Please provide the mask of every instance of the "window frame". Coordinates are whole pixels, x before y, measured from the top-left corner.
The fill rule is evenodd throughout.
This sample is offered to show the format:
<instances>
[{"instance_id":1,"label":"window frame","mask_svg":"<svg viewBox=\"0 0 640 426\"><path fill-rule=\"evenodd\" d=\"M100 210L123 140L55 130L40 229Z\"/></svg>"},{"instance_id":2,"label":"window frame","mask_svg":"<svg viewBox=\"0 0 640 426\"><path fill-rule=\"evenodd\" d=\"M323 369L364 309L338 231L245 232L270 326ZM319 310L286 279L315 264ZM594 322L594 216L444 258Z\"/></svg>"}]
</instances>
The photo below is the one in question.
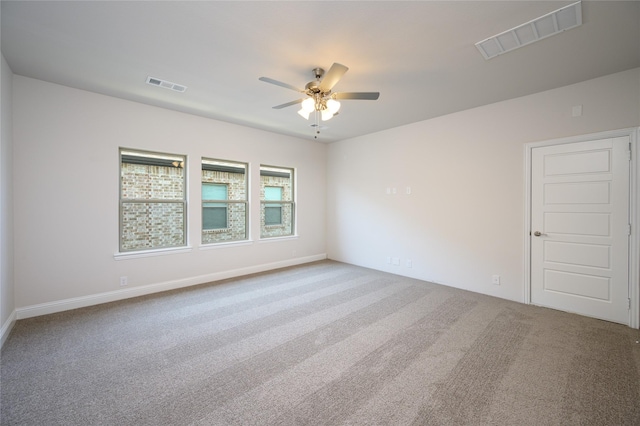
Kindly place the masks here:
<instances>
[{"instance_id":1,"label":"window frame","mask_svg":"<svg viewBox=\"0 0 640 426\"><path fill-rule=\"evenodd\" d=\"M118 222L119 220L118 251L121 254L133 254L143 252L165 251L169 249L183 249L188 247L188 224L187 183L188 175L186 167L187 165L187 155L175 154L120 147L119 150L119 213ZM178 245L166 245L150 247L127 249L123 247L125 225L124 216L124 206L127 204L180 204L182 207L182 242ZM123 163L165 167L171 166L182 169L182 198L123 198ZM123 161L126 156L128 161Z\"/></svg>"},{"instance_id":2,"label":"window frame","mask_svg":"<svg viewBox=\"0 0 640 426\"><path fill-rule=\"evenodd\" d=\"M244 162L208 157L201 157L200 166L200 176L201 188L203 184L227 185L227 200L206 200L202 198L202 190L200 195L201 203L201 215L200 237L202 246L213 246L221 244L240 243L246 242L250 240L250 212L249 195L250 191L249 182L249 164ZM230 226L230 207L235 204L240 204L244 205L244 235L242 239L234 238L229 240L217 241L209 241L205 242L205 234L222 234L226 231L232 231L232 226ZM243 183L244 187L244 199L234 199L230 197L231 189L231 182L203 182L203 170L236 173L240 173L240 169L244 175ZM204 204L211 202L225 204L225 208L227 212L227 228L204 229L204 223L203 214Z\"/></svg>"},{"instance_id":3,"label":"window frame","mask_svg":"<svg viewBox=\"0 0 640 426\"><path fill-rule=\"evenodd\" d=\"M295 185L296 171L293 167L275 166L260 164L260 176L267 176L289 178L290 194L285 193L285 187L277 184L269 185L261 185L260 208L261 223L260 224L260 240L266 240L276 238L286 238L296 236L296 198ZM266 224L266 208L268 204L276 204L281 208L281 224ZM281 196L282 200L279 200L275 203L271 200L266 200L264 190L268 187L278 187L282 188ZM288 225L290 228L288 233L281 235L267 235L269 230L280 229L286 230ZM285 210L287 206L290 211L290 225L285 222ZM284 200L289 195L290 200Z\"/></svg>"}]
</instances>

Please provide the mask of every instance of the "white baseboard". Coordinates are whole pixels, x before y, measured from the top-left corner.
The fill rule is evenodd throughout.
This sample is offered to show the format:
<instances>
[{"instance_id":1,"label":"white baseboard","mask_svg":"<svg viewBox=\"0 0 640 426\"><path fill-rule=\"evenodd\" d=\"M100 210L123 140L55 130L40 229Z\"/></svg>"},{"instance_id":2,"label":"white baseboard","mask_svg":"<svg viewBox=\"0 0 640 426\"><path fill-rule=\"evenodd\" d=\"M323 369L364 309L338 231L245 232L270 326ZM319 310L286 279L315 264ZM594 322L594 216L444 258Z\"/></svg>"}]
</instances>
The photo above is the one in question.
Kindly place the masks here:
<instances>
[{"instance_id":1,"label":"white baseboard","mask_svg":"<svg viewBox=\"0 0 640 426\"><path fill-rule=\"evenodd\" d=\"M14 310L6 321L2 324L2 328L0 330L0 349L1 349L5 341L9 335L15 323L17 316L16 310Z\"/></svg>"},{"instance_id":2,"label":"white baseboard","mask_svg":"<svg viewBox=\"0 0 640 426\"><path fill-rule=\"evenodd\" d=\"M177 289L210 282L252 274L326 259L327 254L321 254L293 259L220 272L170 281L119 290L80 297L66 299L18 308L14 313L14 319L22 319L90 306L171 290Z\"/></svg>"}]
</instances>

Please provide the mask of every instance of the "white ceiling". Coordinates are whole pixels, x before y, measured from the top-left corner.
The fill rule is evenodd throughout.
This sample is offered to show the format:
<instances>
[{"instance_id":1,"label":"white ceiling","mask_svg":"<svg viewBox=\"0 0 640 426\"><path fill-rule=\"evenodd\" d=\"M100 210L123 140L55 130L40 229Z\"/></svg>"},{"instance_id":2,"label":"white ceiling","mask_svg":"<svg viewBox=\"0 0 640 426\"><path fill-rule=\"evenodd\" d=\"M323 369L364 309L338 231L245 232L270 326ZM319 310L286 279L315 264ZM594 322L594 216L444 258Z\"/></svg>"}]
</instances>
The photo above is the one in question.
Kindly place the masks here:
<instances>
[{"instance_id":1,"label":"white ceiling","mask_svg":"<svg viewBox=\"0 0 640 426\"><path fill-rule=\"evenodd\" d=\"M2 52L14 73L55 83L297 137L313 139L314 131L297 113L297 106L276 110L271 107L300 98L296 92L257 80L263 75L301 88L313 78L311 70L316 67L329 68L335 61L350 67L333 91L380 91L379 101L343 100L340 114L326 123L318 139L322 143L345 139L578 82L640 66L640 1L582 1L582 26L486 61L475 47L475 43L574 2L570 1L267 1L161 1L1 2L1 30ZM189 87L184 94L144 84L149 75Z\"/></svg>"}]
</instances>

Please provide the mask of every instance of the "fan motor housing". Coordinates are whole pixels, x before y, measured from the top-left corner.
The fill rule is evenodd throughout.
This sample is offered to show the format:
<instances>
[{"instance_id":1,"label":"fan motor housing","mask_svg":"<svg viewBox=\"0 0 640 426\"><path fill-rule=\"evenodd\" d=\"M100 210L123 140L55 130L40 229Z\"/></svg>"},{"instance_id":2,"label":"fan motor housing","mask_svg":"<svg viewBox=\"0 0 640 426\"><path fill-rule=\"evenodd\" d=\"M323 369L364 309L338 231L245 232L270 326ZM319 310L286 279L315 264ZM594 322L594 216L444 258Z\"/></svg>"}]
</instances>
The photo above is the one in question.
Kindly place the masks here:
<instances>
[{"instance_id":1,"label":"fan motor housing","mask_svg":"<svg viewBox=\"0 0 640 426\"><path fill-rule=\"evenodd\" d=\"M320 85L319 81L311 81L305 85L305 89L307 92L318 93L320 92L319 83Z\"/></svg>"},{"instance_id":2,"label":"fan motor housing","mask_svg":"<svg viewBox=\"0 0 640 426\"><path fill-rule=\"evenodd\" d=\"M316 80L310 82L306 84L305 89L305 91L310 92L313 94L320 93L320 80L324 74L324 69L317 67L319 68L314 68L312 71L314 75Z\"/></svg>"}]
</instances>

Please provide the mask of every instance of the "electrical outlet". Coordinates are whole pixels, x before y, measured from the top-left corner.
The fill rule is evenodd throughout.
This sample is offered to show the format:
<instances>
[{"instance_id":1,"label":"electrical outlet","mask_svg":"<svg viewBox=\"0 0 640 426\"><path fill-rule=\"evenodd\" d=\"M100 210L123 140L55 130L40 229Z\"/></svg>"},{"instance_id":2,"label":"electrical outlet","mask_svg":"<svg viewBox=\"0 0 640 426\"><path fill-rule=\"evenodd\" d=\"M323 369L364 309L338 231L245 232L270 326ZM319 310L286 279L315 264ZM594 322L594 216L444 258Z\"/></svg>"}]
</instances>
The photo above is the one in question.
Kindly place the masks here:
<instances>
[{"instance_id":1,"label":"electrical outlet","mask_svg":"<svg viewBox=\"0 0 640 426\"><path fill-rule=\"evenodd\" d=\"M128 284L128 277L126 276L121 276L120 279L120 286L127 286Z\"/></svg>"},{"instance_id":2,"label":"electrical outlet","mask_svg":"<svg viewBox=\"0 0 640 426\"><path fill-rule=\"evenodd\" d=\"M500 285L500 276L498 275L493 275L492 278L492 284L495 285Z\"/></svg>"},{"instance_id":3,"label":"electrical outlet","mask_svg":"<svg viewBox=\"0 0 640 426\"><path fill-rule=\"evenodd\" d=\"M406 267L408 268L412 268L412 261L411 259L407 259L406 262Z\"/></svg>"},{"instance_id":4,"label":"electrical outlet","mask_svg":"<svg viewBox=\"0 0 640 426\"><path fill-rule=\"evenodd\" d=\"M583 112L583 106L581 105L577 105L572 107L572 115L573 117L577 117L582 116Z\"/></svg>"}]
</instances>

